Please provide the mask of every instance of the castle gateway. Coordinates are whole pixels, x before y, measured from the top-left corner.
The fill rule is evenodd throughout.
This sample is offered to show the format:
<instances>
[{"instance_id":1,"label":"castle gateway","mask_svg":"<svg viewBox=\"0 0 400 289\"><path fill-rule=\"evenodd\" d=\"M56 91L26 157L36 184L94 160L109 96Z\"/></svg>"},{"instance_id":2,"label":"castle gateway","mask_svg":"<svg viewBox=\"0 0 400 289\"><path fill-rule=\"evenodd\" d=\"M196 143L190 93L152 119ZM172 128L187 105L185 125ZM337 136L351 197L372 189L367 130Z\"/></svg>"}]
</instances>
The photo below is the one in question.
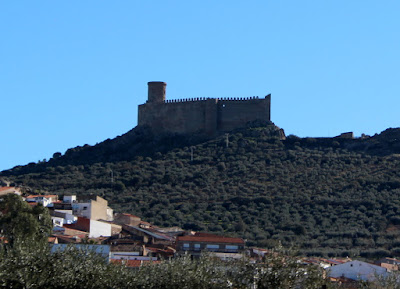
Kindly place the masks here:
<instances>
[{"instance_id":1,"label":"castle gateway","mask_svg":"<svg viewBox=\"0 0 400 289\"><path fill-rule=\"evenodd\" d=\"M148 82L148 101L144 104L138 106L138 126L150 126L154 132L164 133L164 132L181 134L196 133L210 135L232 131L237 128L245 127L248 122L259 121L270 121L270 116L271 94L267 95L263 100L257 97L243 98L193 98L177 100L166 100L166 82Z\"/></svg>"}]
</instances>

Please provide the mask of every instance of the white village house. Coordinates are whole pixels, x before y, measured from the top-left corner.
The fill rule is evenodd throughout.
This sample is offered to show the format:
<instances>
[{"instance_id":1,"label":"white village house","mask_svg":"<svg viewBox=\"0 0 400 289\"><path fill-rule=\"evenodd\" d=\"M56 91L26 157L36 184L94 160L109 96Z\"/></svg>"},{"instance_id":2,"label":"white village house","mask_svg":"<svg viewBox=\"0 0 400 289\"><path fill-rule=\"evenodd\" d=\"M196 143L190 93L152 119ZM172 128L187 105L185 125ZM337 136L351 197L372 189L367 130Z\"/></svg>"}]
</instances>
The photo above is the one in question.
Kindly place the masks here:
<instances>
[{"instance_id":1,"label":"white village house","mask_svg":"<svg viewBox=\"0 0 400 289\"><path fill-rule=\"evenodd\" d=\"M390 272L385 268L379 266L364 262L356 260L352 261L341 264L327 268L327 273L329 277L338 278L343 277L354 280L373 281L378 277L384 278L389 276Z\"/></svg>"}]
</instances>

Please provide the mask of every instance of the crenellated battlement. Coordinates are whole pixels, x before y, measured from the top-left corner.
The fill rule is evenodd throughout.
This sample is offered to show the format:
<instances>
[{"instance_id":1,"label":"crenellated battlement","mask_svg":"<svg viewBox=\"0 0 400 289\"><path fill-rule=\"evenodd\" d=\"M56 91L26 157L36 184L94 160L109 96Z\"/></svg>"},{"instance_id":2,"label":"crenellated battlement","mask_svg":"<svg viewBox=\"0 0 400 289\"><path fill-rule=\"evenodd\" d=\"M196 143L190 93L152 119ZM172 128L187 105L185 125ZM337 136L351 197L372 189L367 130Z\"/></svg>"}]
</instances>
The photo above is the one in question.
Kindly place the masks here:
<instances>
[{"instance_id":1,"label":"crenellated battlement","mask_svg":"<svg viewBox=\"0 0 400 289\"><path fill-rule=\"evenodd\" d=\"M220 101L242 101L255 100L260 98L257 96L252 96L254 97L250 97L232 98L227 97L219 98L206 98L208 97L193 98L177 99L165 100L162 102L167 103L174 103L189 102L206 101L212 99L214 99Z\"/></svg>"},{"instance_id":2,"label":"crenellated battlement","mask_svg":"<svg viewBox=\"0 0 400 289\"><path fill-rule=\"evenodd\" d=\"M165 100L164 104L165 103L175 103L188 102L192 102L205 101L211 98L207 98L203 97L204 98L191 98L181 99L177 99Z\"/></svg>"},{"instance_id":3,"label":"crenellated battlement","mask_svg":"<svg viewBox=\"0 0 400 289\"><path fill-rule=\"evenodd\" d=\"M257 120L266 121L270 121L270 106L271 96L269 93L264 99L257 96L236 98L232 97L211 98L207 97L178 99L166 100L166 82L149 82L148 100L145 104L139 105L138 118L138 125L144 125L149 126L156 132L169 132L182 134L193 133L212 135L233 130L233 129L245 126L249 122Z\"/></svg>"}]
</instances>

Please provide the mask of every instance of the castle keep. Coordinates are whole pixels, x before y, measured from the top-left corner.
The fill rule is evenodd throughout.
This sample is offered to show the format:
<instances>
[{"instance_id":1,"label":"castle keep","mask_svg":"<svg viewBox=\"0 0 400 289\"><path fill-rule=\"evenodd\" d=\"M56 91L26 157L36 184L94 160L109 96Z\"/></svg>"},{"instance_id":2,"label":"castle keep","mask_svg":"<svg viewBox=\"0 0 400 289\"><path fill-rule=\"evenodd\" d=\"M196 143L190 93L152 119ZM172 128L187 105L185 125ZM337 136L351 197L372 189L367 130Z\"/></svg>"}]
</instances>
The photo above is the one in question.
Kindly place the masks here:
<instances>
[{"instance_id":1,"label":"castle keep","mask_svg":"<svg viewBox=\"0 0 400 289\"><path fill-rule=\"evenodd\" d=\"M195 98L176 100L166 100L166 82L148 82L148 101L144 104L138 106L138 126L150 126L154 130L152 131L161 133L165 132L182 134L195 133L210 135L231 131L237 128L244 127L248 122L257 121L270 121L270 115L271 95L267 95L264 99L259 99L258 97L242 98Z\"/></svg>"}]
</instances>

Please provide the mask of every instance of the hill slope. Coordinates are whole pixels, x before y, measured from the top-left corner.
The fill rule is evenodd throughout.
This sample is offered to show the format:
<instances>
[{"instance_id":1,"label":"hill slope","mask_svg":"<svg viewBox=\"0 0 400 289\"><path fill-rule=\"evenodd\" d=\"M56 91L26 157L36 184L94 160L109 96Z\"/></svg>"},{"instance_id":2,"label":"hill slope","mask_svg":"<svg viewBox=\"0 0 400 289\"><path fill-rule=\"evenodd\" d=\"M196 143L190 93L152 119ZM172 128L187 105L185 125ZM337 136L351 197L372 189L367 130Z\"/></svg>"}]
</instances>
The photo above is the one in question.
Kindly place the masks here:
<instances>
[{"instance_id":1,"label":"hill slope","mask_svg":"<svg viewBox=\"0 0 400 289\"><path fill-rule=\"evenodd\" d=\"M78 148L62 157L45 163L19 167L1 173L0 177L37 189L59 193L93 193L105 197L116 210L130 212L161 226L179 225L187 229L212 231L247 238L250 245L272 246L280 242L287 246L293 246L305 253L316 255L359 255L376 258L381 255L400 255L400 162L398 137L400 129L391 129L371 138L351 140L341 139L320 139L289 137L285 140L280 140L280 131L271 124L266 126L247 128L230 134L228 144L224 136L206 141L169 136L156 138L150 134L143 135L134 130L129 140L109 140L107 145ZM111 183L111 170L114 178Z\"/></svg>"}]
</instances>

